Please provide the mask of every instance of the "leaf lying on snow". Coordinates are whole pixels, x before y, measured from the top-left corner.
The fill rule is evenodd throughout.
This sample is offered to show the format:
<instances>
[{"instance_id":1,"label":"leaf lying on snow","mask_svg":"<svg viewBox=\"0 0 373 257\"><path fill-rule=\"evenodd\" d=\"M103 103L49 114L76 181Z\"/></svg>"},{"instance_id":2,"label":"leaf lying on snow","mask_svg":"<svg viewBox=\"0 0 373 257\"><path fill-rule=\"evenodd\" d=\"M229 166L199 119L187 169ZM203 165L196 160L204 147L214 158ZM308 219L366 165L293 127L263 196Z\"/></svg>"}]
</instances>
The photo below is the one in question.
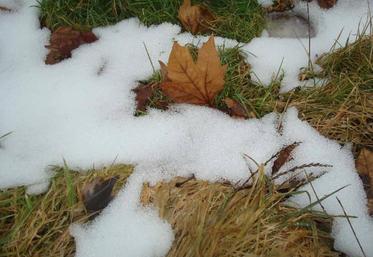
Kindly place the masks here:
<instances>
[{"instance_id":1,"label":"leaf lying on snow","mask_svg":"<svg viewBox=\"0 0 373 257\"><path fill-rule=\"evenodd\" d=\"M373 151L368 150L367 148L363 148L360 152L355 164L359 174L363 181L365 190L366 190L368 199L368 206L370 214L371 215L373 215Z\"/></svg>"},{"instance_id":2,"label":"leaf lying on snow","mask_svg":"<svg viewBox=\"0 0 373 257\"><path fill-rule=\"evenodd\" d=\"M336 4L337 0L319 0L317 1L320 7L326 9L328 9L332 7Z\"/></svg>"},{"instance_id":3,"label":"leaf lying on snow","mask_svg":"<svg viewBox=\"0 0 373 257\"><path fill-rule=\"evenodd\" d=\"M66 58L71 57L71 50L78 48L82 44L87 43L91 43L97 40L97 37L91 32L83 32L77 31L69 27L60 27L53 32L50 39L50 44L46 46L50 51L47 56L45 62L47 64L53 64L57 63Z\"/></svg>"},{"instance_id":4,"label":"leaf lying on snow","mask_svg":"<svg viewBox=\"0 0 373 257\"><path fill-rule=\"evenodd\" d=\"M182 5L181 5L178 13L178 17L182 24L184 28L194 34L201 32L205 32L209 31L209 27L212 25L216 18L206 7L199 5L191 5L191 0L184 0Z\"/></svg>"},{"instance_id":5,"label":"leaf lying on snow","mask_svg":"<svg viewBox=\"0 0 373 257\"><path fill-rule=\"evenodd\" d=\"M2 6L0 6L0 11L2 11L11 12L12 10L6 7Z\"/></svg>"},{"instance_id":6,"label":"leaf lying on snow","mask_svg":"<svg viewBox=\"0 0 373 257\"><path fill-rule=\"evenodd\" d=\"M192 104L213 106L215 96L224 88L224 79L227 67L227 65L221 65L220 59L217 51L215 47L214 38L211 36L207 42L199 49L196 63L194 62L189 50L185 47L180 46L176 41L174 44L171 53L169 57L168 66L162 66L163 71L162 72L166 77L161 84L162 91L176 103L187 103Z\"/></svg>"},{"instance_id":7,"label":"leaf lying on snow","mask_svg":"<svg viewBox=\"0 0 373 257\"><path fill-rule=\"evenodd\" d=\"M284 164L288 162L291 158L291 155L293 151L299 144L298 142L295 142L283 148L276 154L277 158L274 162L273 166L272 167L272 175L276 174Z\"/></svg>"}]
</instances>

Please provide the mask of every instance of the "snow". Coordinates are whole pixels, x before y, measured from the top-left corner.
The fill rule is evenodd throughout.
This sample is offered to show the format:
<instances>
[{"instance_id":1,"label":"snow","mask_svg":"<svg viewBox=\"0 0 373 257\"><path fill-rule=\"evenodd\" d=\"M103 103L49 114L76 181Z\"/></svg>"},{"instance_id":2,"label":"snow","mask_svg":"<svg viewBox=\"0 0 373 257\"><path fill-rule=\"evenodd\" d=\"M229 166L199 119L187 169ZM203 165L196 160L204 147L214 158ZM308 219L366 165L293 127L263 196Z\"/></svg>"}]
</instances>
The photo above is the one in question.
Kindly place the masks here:
<instances>
[{"instance_id":1,"label":"snow","mask_svg":"<svg viewBox=\"0 0 373 257\"><path fill-rule=\"evenodd\" d=\"M368 257L373 255L373 220L367 214L365 193L354 166L354 161L350 150L322 136L308 124L299 120L295 109L291 109L284 115L269 114L261 119L240 120L234 119L218 111L205 107L185 105L175 105L169 111L149 110L148 116L134 117L135 103L132 88L136 87L136 81L149 77L153 72L145 50L145 45L155 66L159 68L157 60L167 61L173 41L177 40L182 43L203 43L207 37L194 37L187 33L179 34L180 26L165 24L145 28L134 18L123 21L115 25L93 30L100 39L92 44L84 45L73 51L73 57L55 65L44 65L44 59L47 51L44 47L51 33L46 29L40 29L37 8L29 8L30 2L0 0L0 4L14 7L12 13L0 12L0 136L12 130L13 133L1 141L0 156L0 189L26 184L32 193L41 192L48 184L50 174L48 170L49 165L62 165L64 158L70 167L80 169L106 165L114 160L118 163L129 163L137 165L126 186L104 212L90 224L72 226L71 231L77 242L77 257L109 256L164 256L172 243L173 235L170 225L158 217L156 209L140 207L139 198L142 184L147 181L151 182L194 174L197 178L215 181L226 179L236 182L248 177L248 165L255 170L255 164L244 159L242 155L246 154L260 163L265 162L283 146L297 141L302 143L294 152L294 158L283 169L307 163L316 162L332 165L324 176L313 182L319 198L348 184L349 186L325 201L323 205L330 214L341 214L342 210L334 197L340 198L348 214L358 216L352 223ZM306 53L298 39L260 37L243 47L256 55L247 57L261 81L268 82L282 60L286 74L282 90L293 88L299 68L307 64ZM312 55L327 51L343 26L341 40L345 39L349 32L357 28L359 19L365 15L364 1L338 1L338 6L328 11L323 11L313 4L310 9L317 36L312 40ZM336 248L354 256L362 256L346 219L338 218L333 227ZM303 207L310 202L304 195L291 199ZM230 46L238 43L232 40L217 38L217 43ZM304 4L300 4L295 11L304 12ZM284 127L280 134L277 129L280 121ZM311 168L306 172L319 172L319 169ZM311 189L306 187L312 196L316 199Z\"/></svg>"},{"instance_id":2,"label":"snow","mask_svg":"<svg viewBox=\"0 0 373 257\"><path fill-rule=\"evenodd\" d=\"M258 0L258 3L264 7L267 7L272 5L273 4L273 0Z\"/></svg>"}]
</instances>

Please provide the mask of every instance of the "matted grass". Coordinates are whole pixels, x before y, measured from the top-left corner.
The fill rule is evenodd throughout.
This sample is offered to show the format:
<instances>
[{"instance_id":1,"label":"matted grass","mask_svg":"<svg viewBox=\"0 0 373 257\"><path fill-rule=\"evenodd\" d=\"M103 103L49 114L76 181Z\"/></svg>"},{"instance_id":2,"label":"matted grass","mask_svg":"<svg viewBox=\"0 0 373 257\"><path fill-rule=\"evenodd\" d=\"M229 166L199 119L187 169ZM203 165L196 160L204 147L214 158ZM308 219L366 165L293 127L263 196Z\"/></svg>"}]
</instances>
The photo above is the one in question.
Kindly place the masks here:
<instances>
[{"instance_id":1,"label":"matted grass","mask_svg":"<svg viewBox=\"0 0 373 257\"><path fill-rule=\"evenodd\" d=\"M259 166L259 174L254 180L252 186L238 188L228 183L211 183L194 179L176 178L168 182L161 182L152 187L145 185L141 198L144 205L153 205L159 209L159 215L171 224L175 234L175 240L166 257L233 257L244 256L253 257L257 256L290 257L315 257L340 256L331 247L333 242L329 234L331 222L331 218L323 213L311 211L309 208L297 209L287 204L283 201L296 192L294 187L284 191L280 186L274 185L270 179L264 175L263 166Z\"/></svg>"},{"instance_id":2,"label":"matted grass","mask_svg":"<svg viewBox=\"0 0 373 257\"><path fill-rule=\"evenodd\" d=\"M89 30L95 27L113 24L130 17L138 17L141 22L148 26L165 22L169 22L175 24L180 24L178 17L178 11L183 0L40 0L38 6L41 11L41 20L42 24L53 30L60 26L70 26L78 30ZM265 25L264 11L256 0L220 0L208 1L196 0L192 4L202 4L207 6L217 17L217 21L210 27L211 31L217 35L224 37L232 38L242 42L248 42L253 38L261 33Z\"/></svg>"},{"instance_id":3,"label":"matted grass","mask_svg":"<svg viewBox=\"0 0 373 257\"><path fill-rule=\"evenodd\" d=\"M95 213L89 214L85 209L79 190L83 188L85 184L90 182L99 177L108 178L114 176L118 176L118 180L114 191L118 191L124 184L127 178L132 172L132 166L124 165L116 165L100 170L92 170L85 174L74 172L66 168L56 168L55 175L52 179L49 189L44 193L40 195L28 195L24 187L9 189L4 191L0 191L0 257L41 257L39 256L51 257L74 256L75 250L75 246L73 238L69 235L69 226L74 222L87 222Z\"/></svg>"}]
</instances>

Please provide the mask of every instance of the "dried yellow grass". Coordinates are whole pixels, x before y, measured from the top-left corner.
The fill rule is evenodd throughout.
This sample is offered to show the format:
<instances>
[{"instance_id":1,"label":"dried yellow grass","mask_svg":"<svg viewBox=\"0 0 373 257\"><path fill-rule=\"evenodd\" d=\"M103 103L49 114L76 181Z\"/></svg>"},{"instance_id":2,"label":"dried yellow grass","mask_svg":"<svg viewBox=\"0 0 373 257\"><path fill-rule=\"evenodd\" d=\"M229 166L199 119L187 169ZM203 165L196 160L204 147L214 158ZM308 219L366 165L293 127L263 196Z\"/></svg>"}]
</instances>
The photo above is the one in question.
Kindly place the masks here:
<instances>
[{"instance_id":1,"label":"dried yellow grass","mask_svg":"<svg viewBox=\"0 0 373 257\"><path fill-rule=\"evenodd\" d=\"M63 168L56 168L55 176L52 178L50 187L44 194L38 195L28 195L24 187L9 189L4 191L0 191L0 256L3 257L70 257L74 256L75 250L75 245L72 237L69 232L69 226L74 222L83 223L89 220L95 214L90 214L85 210L82 199L79 192L84 185L92 181L97 177L101 177L106 178L114 176L118 176L118 180L115 192L124 185L127 178L132 172L133 168L127 165L116 165L111 167L93 171L84 174L71 171L67 167Z\"/></svg>"},{"instance_id":2,"label":"dried yellow grass","mask_svg":"<svg viewBox=\"0 0 373 257\"><path fill-rule=\"evenodd\" d=\"M297 209L286 204L284 200L293 193L293 188L283 194L261 171L250 187L238 189L228 183L212 183L194 179L176 178L168 182L161 182L152 187L145 184L141 197L143 205L154 205L159 211L160 217L168 221L172 226L176 238L166 257L242 257L267 256L280 257L284 256L299 257L329 257L340 256L337 252L333 251L331 246L333 242L329 234L331 219L323 213Z\"/></svg>"}]
</instances>

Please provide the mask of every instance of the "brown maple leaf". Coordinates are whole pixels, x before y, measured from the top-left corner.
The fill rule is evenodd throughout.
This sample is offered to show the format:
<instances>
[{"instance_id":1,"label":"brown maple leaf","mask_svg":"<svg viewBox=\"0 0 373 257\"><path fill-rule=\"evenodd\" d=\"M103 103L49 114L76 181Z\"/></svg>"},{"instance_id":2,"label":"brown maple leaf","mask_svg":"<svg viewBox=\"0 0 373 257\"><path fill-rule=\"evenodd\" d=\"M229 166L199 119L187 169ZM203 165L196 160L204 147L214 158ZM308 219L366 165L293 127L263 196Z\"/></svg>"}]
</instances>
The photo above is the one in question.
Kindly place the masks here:
<instances>
[{"instance_id":1,"label":"brown maple leaf","mask_svg":"<svg viewBox=\"0 0 373 257\"><path fill-rule=\"evenodd\" d=\"M60 27L54 31L51 36L50 40L50 44L46 46L50 51L47 56L45 62L47 64L54 64L59 62L64 59L71 57L71 51L77 48L82 44L91 43L97 40L97 37L91 32L83 32L77 31L69 27Z\"/></svg>"},{"instance_id":2,"label":"brown maple leaf","mask_svg":"<svg viewBox=\"0 0 373 257\"><path fill-rule=\"evenodd\" d=\"M371 216L372 214L373 216L373 151L368 150L367 148L363 148L360 152L358 157L355 163L356 164L356 168L364 184L364 187L367 194L368 200L368 208Z\"/></svg>"},{"instance_id":3,"label":"brown maple leaf","mask_svg":"<svg viewBox=\"0 0 373 257\"><path fill-rule=\"evenodd\" d=\"M216 19L213 13L208 9L204 6L198 5L191 5L191 0L184 0L182 5L181 5L178 13L178 17L182 24L184 28L194 34L202 32L206 32L210 30L210 28L213 24Z\"/></svg>"},{"instance_id":4,"label":"brown maple leaf","mask_svg":"<svg viewBox=\"0 0 373 257\"><path fill-rule=\"evenodd\" d=\"M169 59L167 68L163 67L165 69L166 79L161 84L162 91L171 99L177 103L187 103L192 104L214 106L214 97L224 88L224 78L227 66L228 65L221 65L220 59L217 51L215 47L214 38L211 36L207 42L199 49L196 63L194 62L189 50L185 47L180 46L176 41L174 44Z\"/></svg>"}]
</instances>

